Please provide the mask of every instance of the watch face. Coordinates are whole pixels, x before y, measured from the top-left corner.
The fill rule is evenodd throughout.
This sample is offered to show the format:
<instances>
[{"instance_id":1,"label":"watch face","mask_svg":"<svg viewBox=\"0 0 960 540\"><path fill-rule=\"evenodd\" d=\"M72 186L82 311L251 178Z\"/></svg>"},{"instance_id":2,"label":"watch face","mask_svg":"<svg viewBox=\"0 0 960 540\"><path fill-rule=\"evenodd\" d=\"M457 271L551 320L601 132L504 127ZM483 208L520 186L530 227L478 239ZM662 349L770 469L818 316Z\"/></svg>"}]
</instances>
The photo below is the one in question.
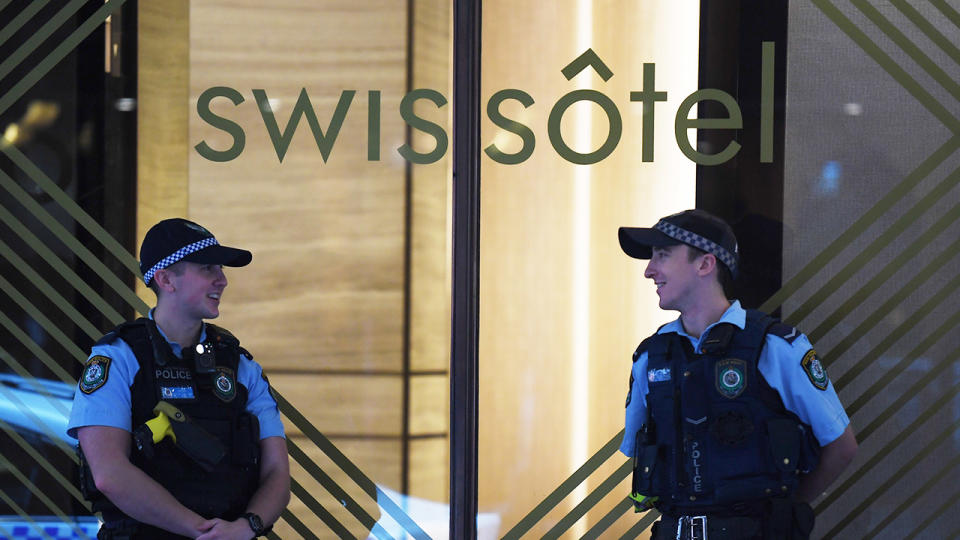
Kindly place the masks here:
<instances>
[{"instance_id":1,"label":"watch face","mask_svg":"<svg viewBox=\"0 0 960 540\"><path fill-rule=\"evenodd\" d=\"M258 515L250 513L247 517L250 525L254 532L258 534L262 532L263 528L263 523L261 518Z\"/></svg>"}]
</instances>

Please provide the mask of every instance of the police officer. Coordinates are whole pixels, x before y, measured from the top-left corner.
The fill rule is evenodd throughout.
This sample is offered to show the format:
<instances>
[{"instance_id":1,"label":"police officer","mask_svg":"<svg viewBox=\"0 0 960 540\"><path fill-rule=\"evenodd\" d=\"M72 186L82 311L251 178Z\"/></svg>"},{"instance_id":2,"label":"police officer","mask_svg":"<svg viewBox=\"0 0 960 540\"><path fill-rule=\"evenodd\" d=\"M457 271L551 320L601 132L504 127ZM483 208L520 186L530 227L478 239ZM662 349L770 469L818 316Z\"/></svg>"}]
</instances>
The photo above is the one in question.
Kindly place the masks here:
<instances>
[{"instance_id":1,"label":"police officer","mask_svg":"<svg viewBox=\"0 0 960 540\"><path fill-rule=\"evenodd\" d=\"M703 210L689 210L663 218L652 228L619 228L620 247L631 257L649 260L644 275L655 283L661 309L679 311L681 316L641 343L634 354L621 452L634 458L633 496L640 511L654 506L662 513L652 538L693 539L808 538L814 524L810 505L852 460L858 447L849 420L810 342L802 333L757 311L743 309L738 301L730 301L724 291L738 272L737 240L728 224Z\"/></svg>"},{"instance_id":2,"label":"police officer","mask_svg":"<svg viewBox=\"0 0 960 540\"><path fill-rule=\"evenodd\" d=\"M221 246L209 231L186 219L166 219L148 230L139 253L144 282L156 293L157 303L146 318L123 324L96 343L79 379L67 432L78 440L85 468L80 477L85 491L104 521L99 538L152 538L247 539L265 535L289 501L289 466L281 417L260 366L229 332L202 320L216 318L227 281L222 266L245 267L253 258L249 251Z\"/></svg>"}]
</instances>

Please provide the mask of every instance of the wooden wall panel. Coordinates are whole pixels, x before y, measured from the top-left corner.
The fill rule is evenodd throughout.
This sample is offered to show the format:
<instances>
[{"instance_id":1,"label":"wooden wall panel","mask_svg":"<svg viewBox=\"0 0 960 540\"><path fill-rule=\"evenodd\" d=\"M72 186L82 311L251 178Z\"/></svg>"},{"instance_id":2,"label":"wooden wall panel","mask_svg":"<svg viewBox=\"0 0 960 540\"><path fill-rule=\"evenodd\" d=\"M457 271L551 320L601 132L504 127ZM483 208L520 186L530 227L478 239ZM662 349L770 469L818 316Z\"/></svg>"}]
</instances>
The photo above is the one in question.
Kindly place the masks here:
<instances>
[{"instance_id":1,"label":"wooden wall panel","mask_svg":"<svg viewBox=\"0 0 960 540\"><path fill-rule=\"evenodd\" d=\"M444 502L449 500L449 441L447 437L416 439L410 441L410 492L416 496L427 500Z\"/></svg>"},{"instance_id":2,"label":"wooden wall panel","mask_svg":"<svg viewBox=\"0 0 960 540\"><path fill-rule=\"evenodd\" d=\"M324 433L330 436L343 434L354 435L401 436L402 408L398 406L401 401L402 379L399 375L345 375L275 374L270 376L271 385L290 400L306 418ZM289 432L297 433L295 426L285 424Z\"/></svg>"},{"instance_id":3,"label":"wooden wall panel","mask_svg":"<svg viewBox=\"0 0 960 540\"><path fill-rule=\"evenodd\" d=\"M138 94L137 121L138 125L137 154L137 249L135 256L139 256L139 244L147 230L155 223L167 217L186 215L188 204L188 182L187 149L189 109L183 105L188 102L189 82L189 2L185 0L173 0L165 2L146 2L138 6ZM137 294L151 306L156 299L153 294L137 279Z\"/></svg>"},{"instance_id":4,"label":"wooden wall panel","mask_svg":"<svg viewBox=\"0 0 960 540\"><path fill-rule=\"evenodd\" d=\"M445 156L435 164L411 166L410 297L409 365L412 372L429 371L439 375L413 376L410 381L410 434L445 434L449 432L449 380L446 374L450 361L451 224L452 143ZM412 2L412 88L429 88L437 90L452 101L452 3L447 0L418 0ZM408 483L411 494L428 500L447 501L449 492L448 457L448 436L439 439L408 441L409 462ZM425 115L443 127L452 140L452 103L442 109ZM433 144L429 137L418 131L413 131L413 143L417 149L426 149Z\"/></svg>"},{"instance_id":5,"label":"wooden wall panel","mask_svg":"<svg viewBox=\"0 0 960 540\"><path fill-rule=\"evenodd\" d=\"M410 434L414 436L427 434L434 435L441 434L445 436L448 430L449 422L449 379L446 374L438 375L422 375L410 377L410 391L411 395L410 410Z\"/></svg>"},{"instance_id":6,"label":"wooden wall panel","mask_svg":"<svg viewBox=\"0 0 960 540\"><path fill-rule=\"evenodd\" d=\"M404 90L405 9L395 2L292 1L266 3L210 0L191 4L191 100L211 86L230 86L246 98L238 107L221 98L213 110L244 127L247 145L237 160L216 164L191 151L191 215L215 231L228 230L231 240L254 251L254 263L233 281L222 317L223 324L244 329L243 340L267 367L310 369L400 369L402 356L404 169L392 150L402 142L403 124L396 111ZM262 88L271 100L281 129L285 126L302 89L306 89L321 126L326 128L343 90L358 91L326 163L303 120L281 164L270 140L251 91ZM382 161L367 161L367 90L382 91ZM232 139L195 116L191 115L191 144L202 141L223 150Z\"/></svg>"}]
</instances>

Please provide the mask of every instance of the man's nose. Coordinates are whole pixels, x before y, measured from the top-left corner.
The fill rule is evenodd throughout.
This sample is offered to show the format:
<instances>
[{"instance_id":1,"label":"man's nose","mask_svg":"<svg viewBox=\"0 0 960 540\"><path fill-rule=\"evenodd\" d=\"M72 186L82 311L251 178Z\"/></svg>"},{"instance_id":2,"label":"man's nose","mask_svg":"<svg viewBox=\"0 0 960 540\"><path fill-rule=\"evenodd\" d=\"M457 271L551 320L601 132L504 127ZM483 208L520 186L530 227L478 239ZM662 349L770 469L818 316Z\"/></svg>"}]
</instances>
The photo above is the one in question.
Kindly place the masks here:
<instances>
[{"instance_id":1,"label":"man's nose","mask_svg":"<svg viewBox=\"0 0 960 540\"><path fill-rule=\"evenodd\" d=\"M647 265L645 269L644 276L646 278L652 279L654 278L655 270L652 259L650 260Z\"/></svg>"}]
</instances>

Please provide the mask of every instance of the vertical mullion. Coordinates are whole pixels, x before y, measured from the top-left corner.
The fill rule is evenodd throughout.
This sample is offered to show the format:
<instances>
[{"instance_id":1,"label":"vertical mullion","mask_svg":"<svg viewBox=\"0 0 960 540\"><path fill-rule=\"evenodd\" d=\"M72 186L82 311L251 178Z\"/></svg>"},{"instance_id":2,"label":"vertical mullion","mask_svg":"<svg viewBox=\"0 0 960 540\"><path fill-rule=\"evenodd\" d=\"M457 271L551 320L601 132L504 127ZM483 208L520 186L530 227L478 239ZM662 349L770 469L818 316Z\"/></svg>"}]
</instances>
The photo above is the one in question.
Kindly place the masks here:
<instances>
[{"instance_id":1,"label":"vertical mullion","mask_svg":"<svg viewBox=\"0 0 960 540\"><path fill-rule=\"evenodd\" d=\"M476 539L478 447L478 374L480 187L479 147L481 0L454 0L453 164L453 252L451 364L450 374L451 388L450 504L450 538Z\"/></svg>"}]
</instances>

